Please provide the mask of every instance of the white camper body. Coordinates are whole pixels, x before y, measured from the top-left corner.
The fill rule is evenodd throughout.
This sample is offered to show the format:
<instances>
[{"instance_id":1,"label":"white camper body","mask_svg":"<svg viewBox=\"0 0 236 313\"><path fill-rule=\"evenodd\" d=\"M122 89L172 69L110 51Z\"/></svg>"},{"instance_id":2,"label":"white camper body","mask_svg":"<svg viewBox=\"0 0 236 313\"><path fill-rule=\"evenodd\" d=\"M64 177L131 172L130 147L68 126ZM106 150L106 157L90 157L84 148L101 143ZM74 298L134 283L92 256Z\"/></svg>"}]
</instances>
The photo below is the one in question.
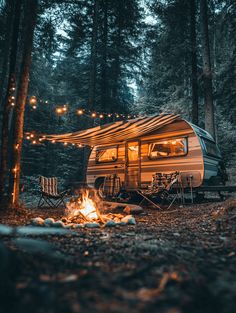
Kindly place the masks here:
<instances>
[{"instance_id":1,"label":"white camper body","mask_svg":"<svg viewBox=\"0 0 236 313\"><path fill-rule=\"evenodd\" d=\"M119 121L72 133L68 133L59 135L50 135L44 136L48 141L59 142L76 145L87 145L93 148L89 160L87 170L87 183L90 187L101 188L105 177L115 173L120 179L122 186L125 190L133 190L147 187L151 183L153 174L158 173L168 173L177 171L181 173L182 182L184 187L190 186L194 188L205 185L218 185L224 181L224 169L221 155L217 145L210 134L202 129L182 119L178 115L170 114L155 115L157 116L141 117L125 121Z\"/></svg>"},{"instance_id":2,"label":"white camper body","mask_svg":"<svg viewBox=\"0 0 236 313\"><path fill-rule=\"evenodd\" d=\"M145 188L151 183L153 174L157 172L168 173L177 171L181 173L182 182L184 187L189 187L190 181L193 188L198 187L204 184L219 184L221 179L221 168L222 158L219 150L215 142L210 134L202 129L182 119L178 118L160 128L128 140L114 141L110 138L105 144L94 146L89 159L87 171L87 184L93 188L99 188L103 183L104 179L107 175L116 174L120 178L121 184L126 191Z\"/></svg>"}]
</instances>

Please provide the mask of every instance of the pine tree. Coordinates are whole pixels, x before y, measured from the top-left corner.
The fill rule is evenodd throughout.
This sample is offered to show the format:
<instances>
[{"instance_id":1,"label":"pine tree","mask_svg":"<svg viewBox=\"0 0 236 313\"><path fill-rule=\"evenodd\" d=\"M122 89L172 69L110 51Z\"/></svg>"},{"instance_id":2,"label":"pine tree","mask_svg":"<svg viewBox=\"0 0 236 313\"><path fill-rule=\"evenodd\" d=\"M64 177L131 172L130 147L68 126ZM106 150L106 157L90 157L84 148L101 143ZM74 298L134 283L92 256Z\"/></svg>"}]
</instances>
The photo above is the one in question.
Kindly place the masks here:
<instances>
[{"instance_id":1,"label":"pine tree","mask_svg":"<svg viewBox=\"0 0 236 313\"><path fill-rule=\"evenodd\" d=\"M196 30L196 5L195 0L191 0L190 3L190 16L191 36L191 53L192 73L191 77L192 89L192 122L197 125L199 124L199 120L198 95L198 81L197 60L197 51Z\"/></svg>"},{"instance_id":2,"label":"pine tree","mask_svg":"<svg viewBox=\"0 0 236 313\"><path fill-rule=\"evenodd\" d=\"M18 39L20 22L21 10L21 0L16 0L14 3L14 14L10 48L11 50L10 54L9 67L9 73L8 82L5 100L3 111L2 125L1 144L1 149L0 184L0 201L1 205L4 205L6 195L6 188L8 177L8 156L9 134L9 123L10 113L12 108L11 104L14 96L12 96L13 92L16 87L16 66L18 46Z\"/></svg>"},{"instance_id":3,"label":"pine tree","mask_svg":"<svg viewBox=\"0 0 236 313\"><path fill-rule=\"evenodd\" d=\"M13 136L12 157L10 171L10 176L9 193L10 197L9 206L19 206L19 196L21 165L21 158L23 137L24 123L24 115L28 89L31 60L31 56L32 52L33 44L34 31L36 23L37 10L38 0L26 0L25 7L25 27L24 34L25 32L23 51L21 68L18 87L16 106L14 111L13 128Z\"/></svg>"},{"instance_id":4,"label":"pine tree","mask_svg":"<svg viewBox=\"0 0 236 313\"><path fill-rule=\"evenodd\" d=\"M210 48L209 38L208 23L208 4L207 0L200 0L200 9L201 31L202 47L203 69L203 78L204 92L205 114L205 128L215 139L215 127L214 108L213 98L212 75L211 65Z\"/></svg>"}]
</instances>

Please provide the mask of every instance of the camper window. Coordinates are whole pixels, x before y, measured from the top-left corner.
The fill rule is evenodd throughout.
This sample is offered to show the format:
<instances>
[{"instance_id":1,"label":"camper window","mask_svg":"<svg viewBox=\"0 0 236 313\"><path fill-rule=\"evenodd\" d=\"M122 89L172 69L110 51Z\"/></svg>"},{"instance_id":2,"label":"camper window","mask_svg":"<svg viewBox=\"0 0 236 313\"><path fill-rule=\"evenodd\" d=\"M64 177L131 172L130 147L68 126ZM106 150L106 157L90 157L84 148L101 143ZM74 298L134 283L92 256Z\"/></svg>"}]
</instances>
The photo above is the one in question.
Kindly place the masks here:
<instances>
[{"instance_id":1,"label":"camper window","mask_svg":"<svg viewBox=\"0 0 236 313\"><path fill-rule=\"evenodd\" d=\"M221 154L217 146L214 142L209 140L205 138L202 138L203 142L204 142L205 148L207 154L210 155L218 157L221 157Z\"/></svg>"},{"instance_id":2,"label":"camper window","mask_svg":"<svg viewBox=\"0 0 236 313\"><path fill-rule=\"evenodd\" d=\"M150 144L149 149L149 158L152 159L162 158L169 157L182 156L187 154L187 138L178 138L174 139L171 139L160 141Z\"/></svg>"},{"instance_id":3,"label":"camper window","mask_svg":"<svg viewBox=\"0 0 236 313\"><path fill-rule=\"evenodd\" d=\"M98 148L96 151L96 162L98 163L113 162L117 160L117 146L113 147L105 148Z\"/></svg>"}]
</instances>

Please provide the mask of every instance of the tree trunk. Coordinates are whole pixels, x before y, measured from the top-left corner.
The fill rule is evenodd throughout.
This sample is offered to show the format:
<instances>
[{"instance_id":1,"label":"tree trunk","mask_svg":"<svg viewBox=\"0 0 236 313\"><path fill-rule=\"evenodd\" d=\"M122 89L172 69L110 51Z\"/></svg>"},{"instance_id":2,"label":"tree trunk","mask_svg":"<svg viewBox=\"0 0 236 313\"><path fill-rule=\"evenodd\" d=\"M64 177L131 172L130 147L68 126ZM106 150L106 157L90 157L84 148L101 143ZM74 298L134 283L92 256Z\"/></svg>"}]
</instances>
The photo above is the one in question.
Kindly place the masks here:
<instances>
[{"instance_id":1,"label":"tree trunk","mask_svg":"<svg viewBox=\"0 0 236 313\"><path fill-rule=\"evenodd\" d=\"M8 153L9 131L9 115L12 107L11 104L13 94L16 87L15 85L16 77L15 73L16 69L17 52L18 44L18 38L20 21L21 9L21 0L15 0L14 9L14 14L12 35L11 42L10 62L9 67L9 75L5 100L3 111L2 125L1 144L1 154L0 177L0 203L2 207L5 201L6 195L6 187L8 175Z\"/></svg>"},{"instance_id":2,"label":"tree trunk","mask_svg":"<svg viewBox=\"0 0 236 313\"><path fill-rule=\"evenodd\" d=\"M25 106L26 102L29 82L29 77L31 62L31 57L33 45L34 29L35 29L37 13L37 8L38 0L26 0L26 16L25 33L26 35L24 40L23 55L19 80L19 84L16 104L13 121L13 136L12 157L12 161L10 175L9 193L10 197L9 206L17 206L19 201L20 172L21 170L21 156L23 139L24 119Z\"/></svg>"},{"instance_id":3,"label":"tree trunk","mask_svg":"<svg viewBox=\"0 0 236 313\"><path fill-rule=\"evenodd\" d=\"M103 41L102 39L103 45L102 61L101 80L101 107L104 112L108 112L109 111L108 104L108 90L107 71L107 55L108 35L108 0L104 0L103 3L104 16L103 27Z\"/></svg>"},{"instance_id":4,"label":"tree trunk","mask_svg":"<svg viewBox=\"0 0 236 313\"><path fill-rule=\"evenodd\" d=\"M192 122L197 125L199 124L199 118L198 109L199 111L198 104L198 89L197 68L197 53L196 32L196 5L195 0L191 0L190 3L190 14L191 20L190 24L191 30L191 53L192 73L191 77L192 93Z\"/></svg>"},{"instance_id":5,"label":"tree trunk","mask_svg":"<svg viewBox=\"0 0 236 313\"><path fill-rule=\"evenodd\" d=\"M211 68L210 47L209 43L208 20L208 5L207 0L200 0L200 8L201 30L202 47L203 67L203 77L204 91L205 113L205 128L215 139L215 129L214 114L214 110L212 84L212 72Z\"/></svg>"},{"instance_id":6,"label":"tree trunk","mask_svg":"<svg viewBox=\"0 0 236 313\"><path fill-rule=\"evenodd\" d=\"M98 29L98 19L99 1L95 0L94 6L93 25L92 41L91 48L91 52L90 71L89 92L89 97L88 101L89 109L92 110L95 108L95 98L96 88L97 68L97 49Z\"/></svg>"},{"instance_id":7,"label":"tree trunk","mask_svg":"<svg viewBox=\"0 0 236 313\"><path fill-rule=\"evenodd\" d=\"M113 69L114 67L113 74L113 79L112 98L113 106L112 111L119 112L119 110L117 110L119 104L118 93L119 88L120 72L121 67L120 60L121 41L122 27L122 13L124 5L124 2L121 0L119 0L118 4L117 21L117 32L115 46L116 48L114 64Z\"/></svg>"},{"instance_id":8,"label":"tree trunk","mask_svg":"<svg viewBox=\"0 0 236 313\"><path fill-rule=\"evenodd\" d=\"M0 98L1 114L2 112L2 108L4 104L3 97L6 81L8 74L8 65L9 57L10 45L10 41L12 33L13 24L14 10L14 1L12 1L8 4L7 11L7 15L5 23L5 28L4 51L3 55L4 55L2 62L1 69L2 69L1 74L2 79L0 83Z\"/></svg>"}]
</instances>

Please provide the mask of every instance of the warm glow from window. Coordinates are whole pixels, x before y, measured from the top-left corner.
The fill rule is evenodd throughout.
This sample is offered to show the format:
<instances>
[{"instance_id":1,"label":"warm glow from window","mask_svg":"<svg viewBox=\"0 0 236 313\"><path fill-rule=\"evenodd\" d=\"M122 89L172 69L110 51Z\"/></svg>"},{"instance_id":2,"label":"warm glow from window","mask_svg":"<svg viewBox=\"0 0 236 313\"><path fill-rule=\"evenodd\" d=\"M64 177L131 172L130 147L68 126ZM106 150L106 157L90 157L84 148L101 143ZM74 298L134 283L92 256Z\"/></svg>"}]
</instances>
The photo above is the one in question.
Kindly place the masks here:
<instances>
[{"instance_id":1,"label":"warm glow from window","mask_svg":"<svg viewBox=\"0 0 236 313\"><path fill-rule=\"evenodd\" d=\"M149 157L152 159L162 158L165 157L182 156L187 154L187 139L185 138L180 138L176 139L170 140L165 140L157 142L154 143L149 146Z\"/></svg>"},{"instance_id":2,"label":"warm glow from window","mask_svg":"<svg viewBox=\"0 0 236 313\"><path fill-rule=\"evenodd\" d=\"M128 143L128 160L131 161L137 161L139 157L139 148L138 144L130 143Z\"/></svg>"},{"instance_id":3,"label":"warm glow from window","mask_svg":"<svg viewBox=\"0 0 236 313\"><path fill-rule=\"evenodd\" d=\"M102 149L98 149L96 152L96 161L99 163L108 162L112 162L116 161L117 157L117 147L111 147L113 148Z\"/></svg>"}]
</instances>

